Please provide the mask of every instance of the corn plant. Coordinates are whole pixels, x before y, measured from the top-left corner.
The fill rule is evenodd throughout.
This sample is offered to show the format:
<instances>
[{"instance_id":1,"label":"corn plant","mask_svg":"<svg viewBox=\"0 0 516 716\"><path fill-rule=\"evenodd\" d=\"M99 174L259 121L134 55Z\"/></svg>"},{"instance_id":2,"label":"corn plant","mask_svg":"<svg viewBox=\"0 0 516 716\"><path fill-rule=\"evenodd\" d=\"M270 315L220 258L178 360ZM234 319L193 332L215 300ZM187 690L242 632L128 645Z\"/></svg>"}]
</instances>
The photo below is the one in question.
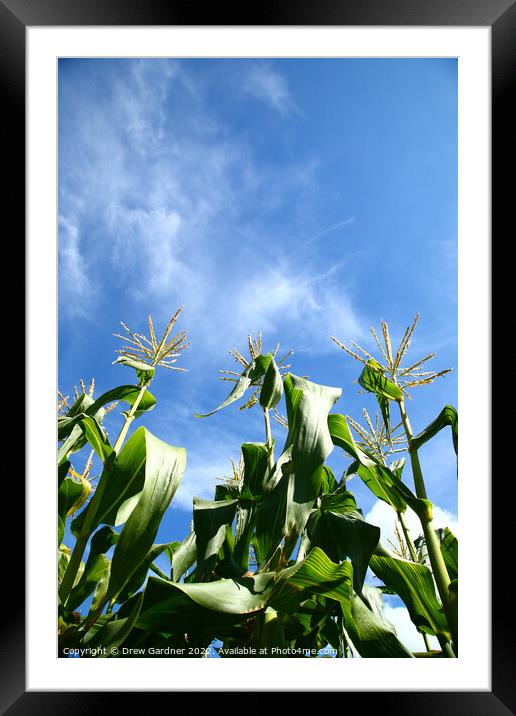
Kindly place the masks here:
<instances>
[{"instance_id":1,"label":"corn plant","mask_svg":"<svg viewBox=\"0 0 516 716\"><path fill-rule=\"evenodd\" d=\"M81 642L95 624L106 606L111 611L114 605L139 589L152 562L168 545L153 545L160 522L182 478L186 456L185 449L167 445L143 427L139 428L126 440L131 423L156 405L156 400L148 389L158 366L181 370L172 364L188 345L185 332L181 332L170 338L171 331L180 313L180 308L170 321L160 340L156 338L152 318L148 319L149 337L134 333L125 326L124 346L115 362L134 369L138 380L136 385L121 385L93 399L93 382L89 391L76 392L75 402L68 408L68 397L60 394L58 425L58 473L59 621L62 647ZM71 466L71 456L87 444L102 462L102 470L94 492L88 477L91 465L80 475ZM117 439L112 446L102 425L107 405L121 400L129 405ZM121 640L120 625L109 624L102 633L108 642ZM76 541L72 551L63 543L66 519L71 520L70 529ZM89 614L83 615L75 611L93 593ZM137 617L141 600L139 594L127 625L132 624ZM90 548L86 563L81 560L89 542ZM105 555L113 546L112 560ZM119 533L113 528L121 525Z\"/></svg>"},{"instance_id":2,"label":"corn plant","mask_svg":"<svg viewBox=\"0 0 516 716\"><path fill-rule=\"evenodd\" d=\"M414 658L413 654L398 638L382 609L383 592L395 593L403 600L418 631L438 638L442 650L432 652L427 646L421 655L454 657L457 649L456 616L457 541L449 530L434 531L417 450L443 426L451 423L456 446L457 414L450 406L421 434L413 436L404 401L410 383L420 379L422 360L405 371L398 368L414 329L408 331L394 359L385 325L385 366L366 353L366 359L341 344L365 365L358 382L377 397L381 416L374 423L366 412L366 427L333 411L342 389L321 385L287 371L285 362L292 352L277 360L278 348L265 354L261 335L249 341L249 359L236 350L229 351L243 371L222 370L222 378L235 383L227 399L213 411L195 416L205 419L245 398L241 409L260 408L264 421L264 441L243 443L239 464L233 463L231 476L216 487L212 500L194 498L192 527L181 543L153 545L158 526L180 480L184 466L184 452L163 444L140 427L124 444L129 422L155 405L147 388L162 357L176 359L187 338L157 341L151 322L149 339L129 331L119 361L137 370L138 386L122 386L94 401L84 395L58 420L62 426L60 456L60 496L83 487L88 475L71 472L70 454L88 443L105 464L92 497L62 500L61 521L74 509L82 509L70 525L77 541L70 557L60 541L60 609L61 643L84 647L87 655L113 656L121 644L128 655L205 656L212 650L222 657L299 657L312 656ZM392 506L400 523L400 539L407 551L397 555L380 542L380 528L366 522L348 485L349 476L357 474L375 495ZM119 438L112 449L102 428L103 406L114 400L126 400L130 406ZM403 459L388 464L388 456L402 448L406 439L415 481L415 495L402 479ZM325 461L336 446L350 463L339 482ZM408 508L414 510L421 520L423 535L412 541L403 516ZM398 402L401 424L390 428L390 403ZM365 583L368 567L385 584L381 589ZM153 563L159 553L167 554L170 566L167 574ZM90 594L94 596L88 614L76 611ZM274 437L272 416L285 438ZM80 562L88 539L91 547L85 563ZM281 399L285 401L286 417L277 411ZM111 563L105 554L114 545ZM120 535L112 528L124 523Z\"/></svg>"}]
</instances>

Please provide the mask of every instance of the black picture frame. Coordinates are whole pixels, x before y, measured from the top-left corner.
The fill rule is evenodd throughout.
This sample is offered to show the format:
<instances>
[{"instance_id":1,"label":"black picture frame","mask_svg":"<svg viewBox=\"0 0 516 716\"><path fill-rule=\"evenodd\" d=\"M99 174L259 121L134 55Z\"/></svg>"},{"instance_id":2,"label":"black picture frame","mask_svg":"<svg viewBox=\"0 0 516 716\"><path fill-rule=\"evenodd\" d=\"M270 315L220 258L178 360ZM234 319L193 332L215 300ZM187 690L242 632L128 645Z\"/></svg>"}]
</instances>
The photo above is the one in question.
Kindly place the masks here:
<instances>
[{"instance_id":1,"label":"black picture frame","mask_svg":"<svg viewBox=\"0 0 516 716\"><path fill-rule=\"evenodd\" d=\"M345 0L299 0L295 3L266 0L252 7L215 4L203 6L201 24L197 5L172 0L0 0L0 85L2 94L4 139L14 149L13 160L9 167L9 188L4 192L13 218L13 232L22 247L25 210L25 54L26 28L30 26L165 25L224 25L481 26L492 28L492 233L501 247L514 205L514 182L508 179L514 173L514 132L516 113L510 101L516 73L516 0L364 0L352 3ZM352 708L355 700L373 708L377 705L386 713L429 715L466 714L493 716L516 713L516 696L514 686L514 642L506 614L512 606L502 581L512 565L506 564L507 551L501 525L511 523L512 501L504 497L506 472L492 470L492 517L493 534L492 575L483 573L479 578L492 580L492 692L349 692L345 694L346 708ZM116 692L25 692L25 623L23 587L19 563L23 534L16 534L16 550L9 548L6 552L13 555L13 562L4 573L8 585L9 601L2 614L0 649L0 708L13 716L38 713L101 713L117 706L119 697ZM22 504L22 480L4 479L4 504ZM135 708L149 698L149 693L131 693L131 703ZM499 311L493 310L492 330L501 324L501 306ZM498 267L493 273L493 285L503 281L502 269ZM492 415L496 415L497 403L493 384ZM6 545L12 544L13 536L5 534Z\"/></svg>"}]
</instances>

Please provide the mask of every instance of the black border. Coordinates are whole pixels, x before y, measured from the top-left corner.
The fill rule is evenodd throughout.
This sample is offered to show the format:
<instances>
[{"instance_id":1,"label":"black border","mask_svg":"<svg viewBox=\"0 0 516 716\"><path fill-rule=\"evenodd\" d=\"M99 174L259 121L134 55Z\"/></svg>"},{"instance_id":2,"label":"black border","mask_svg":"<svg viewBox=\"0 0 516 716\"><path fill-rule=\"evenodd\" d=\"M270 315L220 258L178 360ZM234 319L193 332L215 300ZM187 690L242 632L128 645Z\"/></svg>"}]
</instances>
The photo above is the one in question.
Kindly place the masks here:
<instances>
[{"instance_id":1,"label":"black border","mask_svg":"<svg viewBox=\"0 0 516 716\"><path fill-rule=\"evenodd\" d=\"M503 248L504 233L514 236L514 171L516 157L513 137L516 124L516 113L512 105L516 72L516 0L357 0L353 3L345 0L264 0L251 8L241 5L203 5L200 24L198 5L180 0L0 0L0 88L2 100L3 146L14 147L13 160L8 165L9 188L3 192L9 203L9 214L16 217L13 233L24 247L25 185L25 31L26 26L171 25L292 25L490 26L492 31L492 188L493 234ZM513 597L503 581L513 565L507 562L507 553L513 551L503 537L501 524L513 525L512 503L501 480L515 478L502 469L498 474L493 470L492 653L492 692L345 692L346 709L366 702L371 707L380 706L383 713L453 716L464 714L480 716L501 716L516 712L516 694L514 686L514 627L508 624L507 610L512 610ZM16 536L16 554L8 572L4 571L3 595L10 594L1 619L0 664L0 708L13 716L43 712L89 714L101 713L119 705L120 694L115 692L25 692L25 621L23 592L16 594L16 584L20 584L20 569L17 558L23 548L23 534ZM21 480L4 479L3 504L22 504ZM493 271L493 286L509 278L510 261ZM131 705L148 704L149 692L131 692ZM499 304L493 313L493 330L502 323ZM12 535L5 532L8 551L13 553ZM496 415L499 402L494 389L492 411ZM297 691L295 684L286 684L286 690ZM170 705L174 695L163 694Z\"/></svg>"}]
</instances>

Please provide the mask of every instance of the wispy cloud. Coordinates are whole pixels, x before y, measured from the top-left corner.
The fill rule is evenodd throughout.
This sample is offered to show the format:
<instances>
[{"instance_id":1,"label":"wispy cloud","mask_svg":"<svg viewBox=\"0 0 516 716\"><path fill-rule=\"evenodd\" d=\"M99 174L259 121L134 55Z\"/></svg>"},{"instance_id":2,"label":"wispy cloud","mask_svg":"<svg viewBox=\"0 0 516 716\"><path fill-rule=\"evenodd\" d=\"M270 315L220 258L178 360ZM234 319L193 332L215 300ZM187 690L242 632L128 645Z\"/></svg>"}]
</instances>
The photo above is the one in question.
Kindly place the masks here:
<instances>
[{"instance_id":1,"label":"wispy cloud","mask_svg":"<svg viewBox=\"0 0 516 716\"><path fill-rule=\"evenodd\" d=\"M306 240L305 244L309 244L330 233L337 230L337 229L352 225L355 221L355 217L352 216L335 224L317 233L313 236Z\"/></svg>"},{"instance_id":2,"label":"wispy cloud","mask_svg":"<svg viewBox=\"0 0 516 716\"><path fill-rule=\"evenodd\" d=\"M84 314L84 303L87 301L91 303L95 293L88 275L87 262L81 250L81 240L79 226L70 218L59 216L60 249L59 254L59 272L63 279L60 284L60 297L69 304L69 313L73 316Z\"/></svg>"},{"instance_id":3,"label":"wispy cloud","mask_svg":"<svg viewBox=\"0 0 516 716\"><path fill-rule=\"evenodd\" d=\"M256 62L249 66L243 81L243 89L257 99L263 101L277 111L281 116L286 117L292 112L298 109L296 104L292 96L289 91L286 80L281 74L277 72L266 62Z\"/></svg>"},{"instance_id":4,"label":"wispy cloud","mask_svg":"<svg viewBox=\"0 0 516 716\"><path fill-rule=\"evenodd\" d=\"M309 268L299 250L292 251L316 185L317 157L280 166L254 158L245 139L229 135L225 126L209 116L203 87L176 62L138 60L117 68L109 82L110 95L86 110L79 92L63 123L62 152L67 158L61 177L61 208L63 216L60 246L63 261L62 284L88 265L100 279L109 269L111 290L117 288L158 318L179 304L186 304L193 339L206 350L225 350L250 332L266 331L272 339L293 343L296 350L329 351L328 335L362 337L360 322L344 283L337 280L338 268L317 257ZM247 81L241 91L253 93L286 116L295 105L284 79L269 63L251 62L245 65ZM275 240L269 235L277 213L288 206L293 225ZM69 283L75 295L63 304L63 312L86 302L86 293L75 279ZM88 241L79 249L78 235L88 226ZM321 235L352 222L350 218L322 231ZM103 281L96 280L99 292Z\"/></svg>"}]
</instances>

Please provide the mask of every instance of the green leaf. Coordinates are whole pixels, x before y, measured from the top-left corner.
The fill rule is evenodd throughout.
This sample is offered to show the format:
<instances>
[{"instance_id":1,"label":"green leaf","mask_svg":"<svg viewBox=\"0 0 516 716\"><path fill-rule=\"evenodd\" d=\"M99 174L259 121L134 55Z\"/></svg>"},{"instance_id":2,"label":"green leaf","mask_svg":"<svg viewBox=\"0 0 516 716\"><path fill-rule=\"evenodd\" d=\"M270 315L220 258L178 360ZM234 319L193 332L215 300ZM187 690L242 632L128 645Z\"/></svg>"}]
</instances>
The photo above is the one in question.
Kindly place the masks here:
<instances>
[{"instance_id":1,"label":"green leaf","mask_svg":"<svg viewBox=\"0 0 516 716\"><path fill-rule=\"evenodd\" d=\"M458 454L458 414L456 409L450 405L446 405L436 419L420 433L412 439L411 444L416 451L425 443L437 434L440 430L449 425L452 430L452 436L455 453Z\"/></svg>"},{"instance_id":2,"label":"green leaf","mask_svg":"<svg viewBox=\"0 0 516 716\"><path fill-rule=\"evenodd\" d=\"M154 366L139 360L125 356L121 356L113 362L135 369L138 378L140 382L140 386L145 385L151 381L154 376L155 372Z\"/></svg>"},{"instance_id":3,"label":"green leaf","mask_svg":"<svg viewBox=\"0 0 516 716\"><path fill-rule=\"evenodd\" d=\"M253 545L260 571L270 561L284 536L286 528L286 503L292 466L291 455L292 450L290 446L278 459L270 475L265 487L263 499L257 511L255 534L251 541Z\"/></svg>"},{"instance_id":4,"label":"green leaf","mask_svg":"<svg viewBox=\"0 0 516 716\"><path fill-rule=\"evenodd\" d=\"M88 643L88 647L93 648L97 646L102 646L107 651L99 654L100 657L108 657L117 655L113 651L122 645L131 632L139 617L144 597L143 591L134 600L130 614L124 618L116 618L111 620L102 627Z\"/></svg>"},{"instance_id":5,"label":"green leaf","mask_svg":"<svg viewBox=\"0 0 516 716\"><path fill-rule=\"evenodd\" d=\"M67 548L60 547L58 550L58 584L60 584L68 566L70 558L70 554ZM60 545L62 541L61 538Z\"/></svg>"},{"instance_id":6,"label":"green leaf","mask_svg":"<svg viewBox=\"0 0 516 716\"><path fill-rule=\"evenodd\" d=\"M79 581L72 590L67 600L66 605L70 611L77 609L85 600L89 596L94 592L98 584L102 582L104 586L104 594L107 586L106 582L106 578L109 574L110 566L110 561L103 553L90 560L89 558Z\"/></svg>"},{"instance_id":7,"label":"green leaf","mask_svg":"<svg viewBox=\"0 0 516 716\"><path fill-rule=\"evenodd\" d=\"M321 495L325 495L333 492L337 489L338 485L337 481L331 469L327 466L323 465L321 469Z\"/></svg>"},{"instance_id":8,"label":"green leaf","mask_svg":"<svg viewBox=\"0 0 516 716\"><path fill-rule=\"evenodd\" d=\"M285 385L285 395L288 413L293 415L294 428L289 433L286 447L292 445L292 471L290 476L286 520L286 539L292 548L305 525L315 500L319 494L321 485L321 468L325 460L333 449L333 443L327 424L328 412L342 394L340 389L316 384L305 379L290 374L290 379Z\"/></svg>"},{"instance_id":9,"label":"green leaf","mask_svg":"<svg viewBox=\"0 0 516 716\"><path fill-rule=\"evenodd\" d=\"M258 503L262 499L268 471L268 454L266 446L261 443L244 443L241 448L244 464L244 471L241 494L235 495L239 498L238 502L234 549L233 554L234 560L243 567L243 572L247 571L249 559L249 549L256 522Z\"/></svg>"},{"instance_id":10,"label":"green leaf","mask_svg":"<svg viewBox=\"0 0 516 716\"><path fill-rule=\"evenodd\" d=\"M375 361L368 361L359 377L358 381L362 388L379 396L391 400L400 400L403 396L401 389L396 385L385 377Z\"/></svg>"},{"instance_id":11,"label":"green leaf","mask_svg":"<svg viewBox=\"0 0 516 716\"><path fill-rule=\"evenodd\" d=\"M67 477L71 464L69 461L63 461L58 467L58 489L59 489L64 479Z\"/></svg>"},{"instance_id":12,"label":"green leaf","mask_svg":"<svg viewBox=\"0 0 516 716\"><path fill-rule=\"evenodd\" d=\"M291 614L295 613L300 603L311 596L320 595L328 597L338 602L341 608L344 622L348 631L354 635L355 627L351 611L353 571L351 563L345 562L338 564L333 563L320 548L315 547L305 559L281 571L278 575L273 587L270 603L274 608Z\"/></svg>"},{"instance_id":13,"label":"green leaf","mask_svg":"<svg viewBox=\"0 0 516 716\"><path fill-rule=\"evenodd\" d=\"M332 414L328 416L328 426L332 441L355 459L355 463L349 468L348 473L354 472L358 475L375 496L390 505L397 511L402 512L406 510L407 503L404 497L400 494L400 490L394 474L386 467L361 450L356 444L350 431L344 415Z\"/></svg>"},{"instance_id":14,"label":"green leaf","mask_svg":"<svg viewBox=\"0 0 516 716\"><path fill-rule=\"evenodd\" d=\"M137 471L137 464L143 462L145 473L143 488L137 503L127 520L120 534L112 559L110 580L108 594L111 599L118 594L144 559L152 545L163 516L182 479L186 458L186 452L183 448L173 447L158 439L144 428L139 428L143 435L144 447L142 452L135 460L133 472Z\"/></svg>"},{"instance_id":15,"label":"green leaf","mask_svg":"<svg viewBox=\"0 0 516 716\"><path fill-rule=\"evenodd\" d=\"M211 501L194 498L193 503L193 515L194 529L196 536L197 562L196 575L199 581L211 574L215 568L218 560L218 553L226 538L226 526L231 525L235 516L238 500Z\"/></svg>"},{"instance_id":16,"label":"green leaf","mask_svg":"<svg viewBox=\"0 0 516 716\"><path fill-rule=\"evenodd\" d=\"M132 434L122 448L118 456L113 453L106 462L98 485L88 505L73 522L71 528L74 535L78 537L83 534L85 522L89 511L94 509L95 515L86 534L90 534L102 523L115 526L119 525L127 520L138 501L144 485L145 475L146 449L146 431L142 426Z\"/></svg>"},{"instance_id":17,"label":"green leaf","mask_svg":"<svg viewBox=\"0 0 516 716\"><path fill-rule=\"evenodd\" d=\"M354 595L352 599L352 613L358 637L352 642L362 658L413 658L412 653L401 643L397 637L395 629L385 617L382 606L382 593L380 589L369 587L364 587L364 595L369 603L370 609L359 596Z\"/></svg>"},{"instance_id":18,"label":"green leaf","mask_svg":"<svg viewBox=\"0 0 516 716\"><path fill-rule=\"evenodd\" d=\"M110 570L110 562L104 555L118 541L118 534L109 527L105 526L98 530L91 539L89 553L80 579L72 590L67 601L67 608L72 611L80 606L85 599L95 590L95 597L90 608L94 609L100 598L105 596Z\"/></svg>"},{"instance_id":19,"label":"green leaf","mask_svg":"<svg viewBox=\"0 0 516 716\"><path fill-rule=\"evenodd\" d=\"M216 636L219 631L246 620L266 608L271 592L274 572L236 579L225 579L204 583L183 584L167 582L153 577L149 578L145 592L144 600L137 627L152 632L179 633L205 633Z\"/></svg>"},{"instance_id":20,"label":"green leaf","mask_svg":"<svg viewBox=\"0 0 516 716\"><path fill-rule=\"evenodd\" d=\"M358 511L353 495L349 491L335 495L326 496L330 499L323 498L319 513L319 517L308 533L312 544L323 549L327 556L334 562L340 562L349 557L353 563L354 590L361 595L363 585L370 559L380 539L380 529L364 521L363 517Z\"/></svg>"},{"instance_id":21,"label":"green leaf","mask_svg":"<svg viewBox=\"0 0 516 716\"><path fill-rule=\"evenodd\" d=\"M454 534L447 527L436 531L440 540L440 547L447 569L449 576L452 581L458 578L458 541Z\"/></svg>"},{"instance_id":22,"label":"green leaf","mask_svg":"<svg viewBox=\"0 0 516 716\"><path fill-rule=\"evenodd\" d=\"M89 415L95 415L97 411L105 405L117 401L125 401L131 408L140 393L141 387L132 385L122 385L103 393L91 406L86 412ZM136 418L145 412L153 409L156 404L156 398L146 389L141 399L138 408L134 414Z\"/></svg>"},{"instance_id":23,"label":"green leaf","mask_svg":"<svg viewBox=\"0 0 516 716\"><path fill-rule=\"evenodd\" d=\"M86 416L79 423L85 437L93 449L103 462L107 460L113 451L106 434L94 417Z\"/></svg>"},{"instance_id":24,"label":"green leaf","mask_svg":"<svg viewBox=\"0 0 516 716\"><path fill-rule=\"evenodd\" d=\"M390 421L390 400L382 395L377 395L377 400L382 416L382 418L385 429L386 436L389 442L390 447L392 448L391 436Z\"/></svg>"},{"instance_id":25,"label":"green leaf","mask_svg":"<svg viewBox=\"0 0 516 716\"><path fill-rule=\"evenodd\" d=\"M66 415L59 415L57 420L58 430L58 440L62 440L69 436L76 422L75 418L79 415L85 413L94 403L93 399L87 394L81 394L76 400Z\"/></svg>"},{"instance_id":26,"label":"green leaf","mask_svg":"<svg viewBox=\"0 0 516 716\"><path fill-rule=\"evenodd\" d=\"M200 418L204 418L212 415L223 408L228 406L242 397L250 386L257 383L266 373L269 364L272 358L269 353L265 356L261 355L256 357L245 369L240 376L231 392L224 402L220 404L217 408L206 414L195 414L194 417Z\"/></svg>"},{"instance_id":27,"label":"green leaf","mask_svg":"<svg viewBox=\"0 0 516 716\"><path fill-rule=\"evenodd\" d=\"M283 394L283 384L280 372L272 356L266 371L262 387L260 393L260 405L264 408L272 409L278 404Z\"/></svg>"},{"instance_id":28,"label":"green leaf","mask_svg":"<svg viewBox=\"0 0 516 716\"><path fill-rule=\"evenodd\" d=\"M457 539L451 531L447 528L439 528L434 530L439 542L440 548L449 576L451 580L458 578L458 543ZM430 567L430 561L424 536L420 535L415 541L415 545L418 552L418 558L420 562Z\"/></svg>"},{"instance_id":29,"label":"green leaf","mask_svg":"<svg viewBox=\"0 0 516 716\"><path fill-rule=\"evenodd\" d=\"M373 462L366 454L362 452L355 442L346 420L344 416L339 414L329 414L327 419L330 436L334 445L340 447L346 452L358 461L367 460Z\"/></svg>"},{"instance_id":30,"label":"green leaf","mask_svg":"<svg viewBox=\"0 0 516 716\"><path fill-rule=\"evenodd\" d=\"M446 620L436 596L432 574L426 566L396 558L373 555L370 562L370 567L377 577L382 580L387 587L398 594L407 607L411 619L418 629L434 635L442 635L449 641L450 634Z\"/></svg>"},{"instance_id":31,"label":"green leaf","mask_svg":"<svg viewBox=\"0 0 516 716\"><path fill-rule=\"evenodd\" d=\"M173 582L178 582L183 574L193 565L196 560L197 551L196 550L196 537L195 532L191 532L182 542L173 553L172 558L172 567L171 574Z\"/></svg>"},{"instance_id":32,"label":"green leaf","mask_svg":"<svg viewBox=\"0 0 516 716\"><path fill-rule=\"evenodd\" d=\"M172 543L164 543L162 544L154 544L151 548L138 568L127 582L116 598L117 603L122 603L126 601L138 591L145 581L152 563L160 555L169 548Z\"/></svg>"},{"instance_id":33,"label":"green leaf","mask_svg":"<svg viewBox=\"0 0 516 716\"><path fill-rule=\"evenodd\" d=\"M59 468L66 460L69 455L82 449L87 441L83 434L80 425L74 423L72 427L69 435L65 438L63 443L59 447L57 453L57 461ZM74 419L76 423L80 421Z\"/></svg>"},{"instance_id":34,"label":"green leaf","mask_svg":"<svg viewBox=\"0 0 516 716\"><path fill-rule=\"evenodd\" d=\"M268 456L266 444L260 443L243 443L241 448L244 464L244 470L242 492L242 497L246 499L262 497L266 480L268 467Z\"/></svg>"},{"instance_id":35,"label":"green leaf","mask_svg":"<svg viewBox=\"0 0 516 716\"><path fill-rule=\"evenodd\" d=\"M65 529L65 523L61 516L59 514L58 516L58 545L56 546L60 547L62 543L64 537Z\"/></svg>"}]
</instances>

